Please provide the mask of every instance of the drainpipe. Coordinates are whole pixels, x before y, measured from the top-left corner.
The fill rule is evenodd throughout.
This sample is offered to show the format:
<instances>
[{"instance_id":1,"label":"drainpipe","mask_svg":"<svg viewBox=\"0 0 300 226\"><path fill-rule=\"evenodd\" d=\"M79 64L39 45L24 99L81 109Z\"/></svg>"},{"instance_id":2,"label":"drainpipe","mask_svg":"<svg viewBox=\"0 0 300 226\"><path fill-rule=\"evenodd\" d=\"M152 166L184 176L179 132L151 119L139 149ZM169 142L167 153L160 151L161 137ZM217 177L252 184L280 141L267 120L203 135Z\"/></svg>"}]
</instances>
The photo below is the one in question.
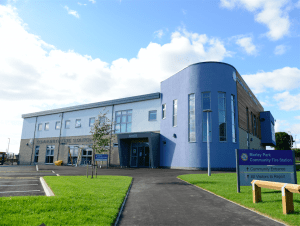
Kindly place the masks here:
<instances>
[{"instance_id":1,"label":"drainpipe","mask_svg":"<svg viewBox=\"0 0 300 226\"><path fill-rule=\"evenodd\" d=\"M110 148L109 153L108 166L110 166L111 154L112 144L111 140L112 142L112 131L113 119L114 109L114 105L112 105L112 114L111 123L111 127L110 142Z\"/></svg>"},{"instance_id":2,"label":"drainpipe","mask_svg":"<svg viewBox=\"0 0 300 226\"><path fill-rule=\"evenodd\" d=\"M30 164L31 166L33 153L34 148L34 144L35 140L36 130L37 120L38 116L36 116L35 128L33 142L32 147L32 151Z\"/></svg>"},{"instance_id":3,"label":"drainpipe","mask_svg":"<svg viewBox=\"0 0 300 226\"><path fill-rule=\"evenodd\" d=\"M60 145L61 133L63 125L62 126L63 116L64 113L62 111L61 116L61 124L59 137L58 146L57 159L58 161L59 153Z\"/></svg>"}]
</instances>

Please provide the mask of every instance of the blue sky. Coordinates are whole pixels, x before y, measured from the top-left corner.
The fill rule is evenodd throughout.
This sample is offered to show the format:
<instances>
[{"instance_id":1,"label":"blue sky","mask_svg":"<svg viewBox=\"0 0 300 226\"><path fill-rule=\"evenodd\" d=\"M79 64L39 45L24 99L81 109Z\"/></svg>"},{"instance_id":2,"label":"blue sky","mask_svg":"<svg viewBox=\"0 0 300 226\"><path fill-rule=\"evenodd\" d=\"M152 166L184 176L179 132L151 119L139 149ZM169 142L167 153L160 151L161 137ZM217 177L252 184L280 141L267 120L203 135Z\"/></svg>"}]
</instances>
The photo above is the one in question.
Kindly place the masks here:
<instances>
[{"instance_id":1,"label":"blue sky","mask_svg":"<svg viewBox=\"0 0 300 226\"><path fill-rule=\"evenodd\" d=\"M0 69L1 88L0 103L5 108L0 113L0 151L5 151L10 137L10 151L18 153L22 127L21 114L85 103L94 102L160 91L160 82L192 63L207 61L221 61L233 65L243 77L265 109L271 111L276 120L275 131L288 131L297 136L297 148L300 146L300 0L191 0L183 1L169 0L149 1L126 0L36 1L29 0L23 1L0 1Z\"/></svg>"}]
</instances>

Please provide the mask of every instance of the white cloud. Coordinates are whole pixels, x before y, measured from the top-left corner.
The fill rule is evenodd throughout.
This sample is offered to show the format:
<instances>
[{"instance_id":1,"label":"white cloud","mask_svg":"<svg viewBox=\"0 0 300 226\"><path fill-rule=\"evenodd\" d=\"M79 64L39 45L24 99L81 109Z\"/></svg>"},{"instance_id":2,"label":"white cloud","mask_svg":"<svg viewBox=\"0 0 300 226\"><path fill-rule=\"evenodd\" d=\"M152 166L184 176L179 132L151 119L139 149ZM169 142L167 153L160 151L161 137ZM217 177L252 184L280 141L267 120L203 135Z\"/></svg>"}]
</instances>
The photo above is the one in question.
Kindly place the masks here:
<instances>
[{"instance_id":1,"label":"white cloud","mask_svg":"<svg viewBox=\"0 0 300 226\"><path fill-rule=\"evenodd\" d=\"M85 4L78 2L78 5L82 6L82 5L86 6L88 4Z\"/></svg>"},{"instance_id":2,"label":"white cloud","mask_svg":"<svg viewBox=\"0 0 300 226\"><path fill-rule=\"evenodd\" d=\"M274 54L277 55L281 55L285 53L287 49L288 48L284 45L279 45L275 47Z\"/></svg>"},{"instance_id":3,"label":"white cloud","mask_svg":"<svg viewBox=\"0 0 300 226\"><path fill-rule=\"evenodd\" d=\"M1 64L0 77L0 106L2 106L0 113L0 123L1 127L0 136L0 150L6 150L7 138L11 138L11 150L18 153L22 126L21 114L86 103L96 102L118 98L156 92L160 91L160 82L187 66L193 63L204 61L221 61L230 54L219 39L209 37L204 34L191 33L184 29L180 29L172 33L170 42L163 45L150 42L148 46L140 49L135 58L128 59L120 58L110 63L105 62L98 58L94 58L71 51L63 51L51 45L46 43L37 36L30 33L25 29L26 25L19 17L13 7L0 5L0 60Z\"/></svg>"},{"instance_id":4,"label":"white cloud","mask_svg":"<svg viewBox=\"0 0 300 226\"><path fill-rule=\"evenodd\" d=\"M77 18L79 18L79 13L78 15L77 11L69 9L68 6L63 7L67 10L68 14L75 16Z\"/></svg>"},{"instance_id":5,"label":"white cloud","mask_svg":"<svg viewBox=\"0 0 300 226\"><path fill-rule=\"evenodd\" d=\"M276 121L274 127L275 132L281 132L286 131L286 128L291 125L285 120L276 119Z\"/></svg>"},{"instance_id":6,"label":"white cloud","mask_svg":"<svg viewBox=\"0 0 300 226\"><path fill-rule=\"evenodd\" d=\"M300 71L298 68L284 67L285 68L273 70L272 72L259 72L255 74L246 75L242 75L242 76L254 93L260 93L266 91L266 88L271 88L277 91L290 90L298 88L300 88Z\"/></svg>"},{"instance_id":7,"label":"white cloud","mask_svg":"<svg viewBox=\"0 0 300 226\"><path fill-rule=\"evenodd\" d=\"M154 32L155 37L160 38L164 35L164 33L162 29L159 30Z\"/></svg>"},{"instance_id":8,"label":"white cloud","mask_svg":"<svg viewBox=\"0 0 300 226\"><path fill-rule=\"evenodd\" d=\"M298 1L295 5L296 8L300 8L300 0L298 0Z\"/></svg>"},{"instance_id":9,"label":"white cloud","mask_svg":"<svg viewBox=\"0 0 300 226\"><path fill-rule=\"evenodd\" d=\"M220 0L221 6L227 8L232 9L236 7L244 8L251 12L253 12L255 16L255 21L264 24L268 27L269 31L267 34L268 37L273 40L277 40L281 38L289 33L290 23L288 13L289 8L285 7L290 0Z\"/></svg>"},{"instance_id":10,"label":"white cloud","mask_svg":"<svg viewBox=\"0 0 300 226\"><path fill-rule=\"evenodd\" d=\"M295 116L294 118L300 120L300 114L299 116Z\"/></svg>"},{"instance_id":11,"label":"white cloud","mask_svg":"<svg viewBox=\"0 0 300 226\"><path fill-rule=\"evenodd\" d=\"M242 38L239 38L236 42L239 46L243 47L247 54L252 55L256 54L257 50L256 51L256 47L252 42L252 38L250 37L246 37Z\"/></svg>"},{"instance_id":12,"label":"white cloud","mask_svg":"<svg viewBox=\"0 0 300 226\"><path fill-rule=\"evenodd\" d=\"M187 10L183 9L182 10L183 15L186 15L187 14Z\"/></svg>"},{"instance_id":13,"label":"white cloud","mask_svg":"<svg viewBox=\"0 0 300 226\"><path fill-rule=\"evenodd\" d=\"M296 95L292 95L288 92L290 91L287 91L282 93L276 94L274 95L274 99L279 102L278 104L281 110L289 111L294 110L300 110L300 93Z\"/></svg>"},{"instance_id":14,"label":"white cloud","mask_svg":"<svg viewBox=\"0 0 300 226\"><path fill-rule=\"evenodd\" d=\"M94 0L88 0L94 4L97 2Z\"/></svg>"}]
</instances>

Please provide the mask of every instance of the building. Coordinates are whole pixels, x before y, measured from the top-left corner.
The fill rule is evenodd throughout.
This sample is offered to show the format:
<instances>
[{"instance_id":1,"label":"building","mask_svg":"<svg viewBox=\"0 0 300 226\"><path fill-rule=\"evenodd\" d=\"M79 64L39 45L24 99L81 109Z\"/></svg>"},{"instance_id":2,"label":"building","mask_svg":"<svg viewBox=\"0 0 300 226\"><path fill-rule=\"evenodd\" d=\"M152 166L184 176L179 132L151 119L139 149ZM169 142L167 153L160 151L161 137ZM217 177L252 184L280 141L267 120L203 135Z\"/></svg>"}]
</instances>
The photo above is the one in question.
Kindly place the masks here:
<instances>
[{"instance_id":1,"label":"building","mask_svg":"<svg viewBox=\"0 0 300 226\"><path fill-rule=\"evenodd\" d=\"M63 160L63 164L70 164L71 159L76 163L79 151L82 157L79 164L90 163L92 155L90 129L100 111L105 107L109 120L116 122L114 129L117 138L111 143L110 158L110 164L128 167L158 167L192 169L207 169L207 114L204 110L210 109L209 117L210 133L211 165L212 169L226 170L235 168L235 149L265 149L265 146L275 144L274 119L270 111L265 111L260 103L234 67L228 64L219 62L204 62L190 65L169 78L161 82L161 92L119 99L21 115L24 120L20 148L20 164L52 164L57 160Z\"/></svg>"}]
</instances>

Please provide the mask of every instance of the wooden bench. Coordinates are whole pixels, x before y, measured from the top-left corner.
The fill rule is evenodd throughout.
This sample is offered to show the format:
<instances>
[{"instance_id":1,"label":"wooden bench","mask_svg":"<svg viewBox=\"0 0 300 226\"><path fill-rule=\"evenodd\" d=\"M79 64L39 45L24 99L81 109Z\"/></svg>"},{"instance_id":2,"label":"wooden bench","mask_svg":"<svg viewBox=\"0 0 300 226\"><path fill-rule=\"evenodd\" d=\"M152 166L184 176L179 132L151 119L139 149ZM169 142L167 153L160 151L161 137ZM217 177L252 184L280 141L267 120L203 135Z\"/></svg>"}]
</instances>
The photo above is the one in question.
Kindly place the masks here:
<instances>
[{"instance_id":1,"label":"wooden bench","mask_svg":"<svg viewBox=\"0 0 300 226\"><path fill-rule=\"evenodd\" d=\"M294 184L283 183L266 181L258 180L254 180L250 183L252 183L253 197L253 203L256 203L262 201L261 196L261 188L265 188L277 190L281 190L282 192L282 198L283 214L288 214L294 212L293 197L293 193L300 193L300 185Z\"/></svg>"}]
</instances>

